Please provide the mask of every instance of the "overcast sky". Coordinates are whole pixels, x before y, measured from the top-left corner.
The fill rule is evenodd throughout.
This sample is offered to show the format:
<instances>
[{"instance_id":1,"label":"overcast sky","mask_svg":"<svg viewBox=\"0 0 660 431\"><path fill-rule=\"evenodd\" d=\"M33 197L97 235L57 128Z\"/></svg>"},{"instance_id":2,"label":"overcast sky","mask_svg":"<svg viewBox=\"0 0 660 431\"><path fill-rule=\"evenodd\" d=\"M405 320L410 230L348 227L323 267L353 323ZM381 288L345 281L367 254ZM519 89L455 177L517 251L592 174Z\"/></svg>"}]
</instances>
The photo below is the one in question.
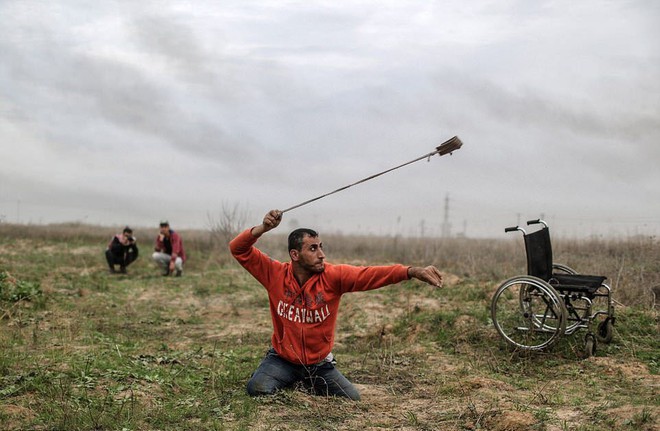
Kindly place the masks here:
<instances>
[{"instance_id":1,"label":"overcast sky","mask_svg":"<svg viewBox=\"0 0 660 431\"><path fill-rule=\"evenodd\" d=\"M465 146L454 154L416 163L286 214L285 228L302 225L325 232L440 235L447 196L452 235L464 233L471 237L504 237L503 227L543 215L556 233L570 236L660 234L660 3L654 0L514 1L266 1L114 1L0 0L0 219L6 222L43 223L74 221L112 225L154 226L164 217L176 228L205 228L223 207L239 206L250 214L249 223L255 225L270 208L282 209L431 152L444 141L458 134Z\"/></svg>"}]
</instances>

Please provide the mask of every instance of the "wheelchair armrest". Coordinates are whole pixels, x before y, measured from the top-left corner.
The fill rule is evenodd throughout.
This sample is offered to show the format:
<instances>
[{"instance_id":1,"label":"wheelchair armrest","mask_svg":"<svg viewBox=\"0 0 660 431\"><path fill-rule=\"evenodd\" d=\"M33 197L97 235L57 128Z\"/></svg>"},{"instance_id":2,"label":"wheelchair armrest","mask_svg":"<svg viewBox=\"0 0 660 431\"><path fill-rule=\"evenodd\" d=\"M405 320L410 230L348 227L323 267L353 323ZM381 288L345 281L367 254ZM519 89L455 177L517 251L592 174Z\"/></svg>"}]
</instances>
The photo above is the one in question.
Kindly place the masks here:
<instances>
[{"instance_id":1,"label":"wheelchair armrest","mask_svg":"<svg viewBox=\"0 0 660 431\"><path fill-rule=\"evenodd\" d=\"M574 275L579 273L567 265L566 265L559 263L553 263L553 270L557 270L567 274L572 274Z\"/></svg>"}]
</instances>

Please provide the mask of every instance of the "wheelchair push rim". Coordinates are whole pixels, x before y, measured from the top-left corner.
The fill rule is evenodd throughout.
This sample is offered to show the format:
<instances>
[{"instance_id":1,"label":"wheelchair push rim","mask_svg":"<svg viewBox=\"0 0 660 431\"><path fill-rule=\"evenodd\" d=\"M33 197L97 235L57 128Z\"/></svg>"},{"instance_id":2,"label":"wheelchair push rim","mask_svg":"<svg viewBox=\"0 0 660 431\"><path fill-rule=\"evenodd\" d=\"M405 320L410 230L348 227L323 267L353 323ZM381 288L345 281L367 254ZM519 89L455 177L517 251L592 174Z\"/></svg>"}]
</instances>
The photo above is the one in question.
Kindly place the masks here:
<instances>
[{"instance_id":1,"label":"wheelchair push rim","mask_svg":"<svg viewBox=\"0 0 660 431\"><path fill-rule=\"evenodd\" d=\"M555 344L565 332L568 313L562 298L550 284L536 277L530 276L518 276L505 281L501 284L494 295L491 304L491 315L495 328L508 344L517 349L534 351L548 348Z\"/></svg>"}]
</instances>

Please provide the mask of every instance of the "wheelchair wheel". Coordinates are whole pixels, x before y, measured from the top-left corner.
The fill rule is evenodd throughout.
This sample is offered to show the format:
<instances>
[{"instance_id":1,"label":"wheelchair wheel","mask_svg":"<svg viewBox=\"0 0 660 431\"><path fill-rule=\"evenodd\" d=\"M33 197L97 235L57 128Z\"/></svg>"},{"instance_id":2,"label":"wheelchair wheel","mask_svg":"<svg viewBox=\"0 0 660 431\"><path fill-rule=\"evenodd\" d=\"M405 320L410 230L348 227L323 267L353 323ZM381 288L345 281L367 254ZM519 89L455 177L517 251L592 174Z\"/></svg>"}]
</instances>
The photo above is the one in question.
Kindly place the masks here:
<instances>
[{"instance_id":1,"label":"wheelchair wheel","mask_svg":"<svg viewBox=\"0 0 660 431\"><path fill-rule=\"evenodd\" d=\"M548 348L557 342L566 330L567 312L563 301L555 289L543 280L532 276L519 276L510 279L501 284L494 295L491 304L491 316L497 331L512 347L524 350L540 350Z\"/></svg>"},{"instance_id":2,"label":"wheelchair wheel","mask_svg":"<svg viewBox=\"0 0 660 431\"><path fill-rule=\"evenodd\" d=\"M609 317L599 323L596 333L596 337L598 341L608 344L612 341L613 335L613 325L612 321Z\"/></svg>"}]
</instances>

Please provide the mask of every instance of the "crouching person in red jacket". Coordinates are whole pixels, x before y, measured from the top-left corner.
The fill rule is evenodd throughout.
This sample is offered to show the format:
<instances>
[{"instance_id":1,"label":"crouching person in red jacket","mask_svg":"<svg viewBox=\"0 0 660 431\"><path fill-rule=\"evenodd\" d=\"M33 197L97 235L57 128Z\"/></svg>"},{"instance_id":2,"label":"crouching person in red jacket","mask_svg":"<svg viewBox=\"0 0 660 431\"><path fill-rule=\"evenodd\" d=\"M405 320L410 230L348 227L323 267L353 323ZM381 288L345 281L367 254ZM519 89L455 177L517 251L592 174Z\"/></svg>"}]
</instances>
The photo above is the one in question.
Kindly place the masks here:
<instances>
[{"instance_id":1,"label":"crouching person in red jacket","mask_svg":"<svg viewBox=\"0 0 660 431\"><path fill-rule=\"evenodd\" d=\"M156 237L154 252L151 257L161 269L163 277L173 274L178 277L182 275L183 265L186 260L186 255L183 246L183 241L180 235L170 228L169 222L163 219L160 223L159 235Z\"/></svg>"},{"instance_id":2,"label":"crouching person in red jacket","mask_svg":"<svg viewBox=\"0 0 660 431\"><path fill-rule=\"evenodd\" d=\"M415 278L437 287L442 287L442 275L435 266L413 267L398 265L361 267L326 263L322 243L317 232L310 229L296 229L288 237L290 262L283 263L273 260L254 246L260 236L279 226L283 213L273 209L264 216L262 224L246 230L231 241L230 250L239 263L264 286L268 293L273 327L272 346L248 382L247 391L252 396L270 394L301 381L316 394L342 396L355 400L360 400L360 394L350 381L337 370L332 352L338 310L341 296L345 293L370 290Z\"/></svg>"}]
</instances>

